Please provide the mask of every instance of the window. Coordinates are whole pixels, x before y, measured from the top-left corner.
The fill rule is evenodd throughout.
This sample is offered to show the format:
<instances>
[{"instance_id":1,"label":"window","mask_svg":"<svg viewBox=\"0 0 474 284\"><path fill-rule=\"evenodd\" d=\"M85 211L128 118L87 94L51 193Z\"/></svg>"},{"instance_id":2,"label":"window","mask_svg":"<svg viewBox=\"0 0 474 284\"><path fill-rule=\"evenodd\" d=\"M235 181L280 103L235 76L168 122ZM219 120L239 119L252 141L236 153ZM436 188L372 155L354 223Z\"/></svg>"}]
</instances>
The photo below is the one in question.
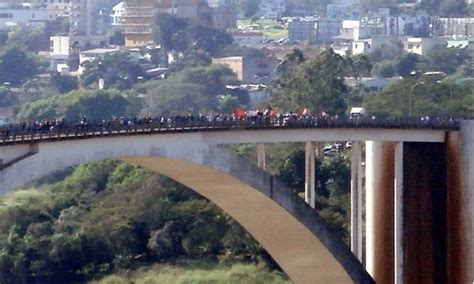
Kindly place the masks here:
<instances>
[{"instance_id":1,"label":"window","mask_svg":"<svg viewBox=\"0 0 474 284\"><path fill-rule=\"evenodd\" d=\"M0 13L0 18L13 18L13 15L10 13Z\"/></svg>"}]
</instances>

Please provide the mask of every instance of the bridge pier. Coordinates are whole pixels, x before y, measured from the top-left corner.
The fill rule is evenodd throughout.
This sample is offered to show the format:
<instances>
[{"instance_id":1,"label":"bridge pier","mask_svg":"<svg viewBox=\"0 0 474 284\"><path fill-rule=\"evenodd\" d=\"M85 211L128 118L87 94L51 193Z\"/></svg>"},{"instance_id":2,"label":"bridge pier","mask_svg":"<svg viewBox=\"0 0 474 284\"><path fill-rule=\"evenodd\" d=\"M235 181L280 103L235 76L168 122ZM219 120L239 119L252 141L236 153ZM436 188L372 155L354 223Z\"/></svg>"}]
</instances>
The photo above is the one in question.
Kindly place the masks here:
<instances>
[{"instance_id":1,"label":"bridge pier","mask_svg":"<svg viewBox=\"0 0 474 284\"><path fill-rule=\"evenodd\" d=\"M394 284L404 284L404 146L403 142L400 142L395 145L394 154L394 197L393 195L394 203L393 207L394 209L394 220L393 224L394 238Z\"/></svg>"},{"instance_id":2,"label":"bridge pier","mask_svg":"<svg viewBox=\"0 0 474 284\"><path fill-rule=\"evenodd\" d=\"M470 283L474 278L474 258L473 251L474 243L473 210L474 190L474 123L464 123L460 132L449 132L446 136L446 143L414 142L366 142L366 268L377 283Z\"/></svg>"},{"instance_id":3,"label":"bridge pier","mask_svg":"<svg viewBox=\"0 0 474 284\"><path fill-rule=\"evenodd\" d=\"M363 244L362 221L362 180L363 176L362 169L362 145L359 141L355 141L352 145L351 162L351 250L357 257L363 263L362 242Z\"/></svg>"},{"instance_id":4,"label":"bridge pier","mask_svg":"<svg viewBox=\"0 0 474 284\"><path fill-rule=\"evenodd\" d=\"M458 210L460 217L463 220L461 228L460 235L466 236L468 246L465 253L466 255L461 275L465 276L468 281L474 281L474 120L463 120L461 124L460 138L462 163L461 167L462 171L460 172L462 180L461 185L461 190L460 194L465 197L464 201L461 201L462 209Z\"/></svg>"},{"instance_id":5,"label":"bridge pier","mask_svg":"<svg viewBox=\"0 0 474 284\"><path fill-rule=\"evenodd\" d=\"M447 180L448 187L447 196L447 283L471 283L474 279L474 161L474 121L470 120L468 121L461 121L461 128L459 132L455 131L449 132L446 139L447 167L448 171Z\"/></svg>"},{"instance_id":6,"label":"bridge pier","mask_svg":"<svg viewBox=\"0 0 474 284\"><path fill-rule=\"evenodd\" d=\"M366 211L366 241L365 245L366 257L365 263L367 271L374 279L378 283L383 283L392 284L394 280L394 229L393 222L394 216L393 212L394 208L394 165L395 149L396 143L392 142L384 142L366 141L366 197L365 201Z\"/></svg>"},{"instance_id":7,"label":"bridge pier","mask_svg":"<svg viewBox=\"0 0 474 284\"><path fill-rule=\"evenodd\" d=\"M305 145L305 202L309 204L314 210L315 207L315 172L316 168L315 161L315 148L313 142L306 142Z\"/></svg>"}]
</instances>

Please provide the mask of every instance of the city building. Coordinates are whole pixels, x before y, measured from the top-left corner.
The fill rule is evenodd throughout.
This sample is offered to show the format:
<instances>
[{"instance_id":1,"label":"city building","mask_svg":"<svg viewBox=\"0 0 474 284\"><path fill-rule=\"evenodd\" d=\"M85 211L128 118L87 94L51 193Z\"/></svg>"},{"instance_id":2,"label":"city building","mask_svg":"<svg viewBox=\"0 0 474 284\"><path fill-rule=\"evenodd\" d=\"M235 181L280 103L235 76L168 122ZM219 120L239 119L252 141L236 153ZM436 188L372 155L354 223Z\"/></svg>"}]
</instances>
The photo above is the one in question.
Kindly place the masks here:
<instances>
[{"instance_id":1,"label":"city building","mask_svg":"<svg viewBox=\"0 0 474 284\"><path fill-rule=\"evenodd\" d=\"M447 40L447 48L456 48L470 50L474 50L474 39L458 39L456 40Z\"/></svg>"},{"instance_id":2,"label":"city building","mask_svg":"<svg viewBox=\"0 0 474 284\"><path fill-rule=\"evenodd\" d=\"M193 22L208 26L212 26L212 14L211 9L207 0L160 0L157 4L157 8L158 14L163 13L170 14L174 15L179 18L183 18ZM213 2L214 5L219 5L220 1Z\"/></svg>"},{"instance_id":3,"label":"city building","mask_svg":"<svg viewBox=\"0 0 474 284\"><path fill-rule=\"evenodd\" d=\"M262 0L260 1L259 12L259 16L264 18L273 19L277 19L281 18L283 13L286 11L287 5L287 0Z\"/></svg>"},{"instance_id":4,"label":"city building","mask_svg":"<svg viewBox=\"0 0 474 284\"><path fill-rule=\"evenodd\" d=\"M326 7L326 15L327 19L334 21L351 20L356 20L360 19L362 14L360 4L356 1L351 1L343 2L341 1L337 2L336 3L328 4Z\"/></svg>"},{"instance_id":5,"label":"city building","mask_svg":"<svg viewBox=\"0 0 474 284\"><path fill-rule=\"evenodd\" d=\"M356 55L363 54L367 55L378 49L382 49L390 44L394 41L394 38L389 36L375 36L373 37L368 39L356 40L352 41L352 55Z\"/></svg>"},{"instance_id":6,"label":"city building","mask_svg":"<svg viewBox=\"0 0 474 284\"><path fill-rule=\"evenodd\" d=\"M261 56L251 56L247 57L239 56L233 56L235 57L215 58L212 60L213 64L222 64L228 66L236 74L238 79L245 83L266 83L270 82L274 79L276 66L279 64L280 60L273 57Z\"/></svg>"},{"instance_id":7,"label":"city building","mask_svg":"<svg viewBox=\"0 0 474 284\"><path fill-rule=\"evenodd\" d=\"M235 32L230 32L235 44L237 44L241 46L249 46L249 47L261 45L265 38L261 32L247 31L237 31Z\"/></svg>"},{"instance_id":8,"label":"city building","mask_svg":"<svg viewBox=\"0 0 474 284\"><path fill-rule=\"evenodd\" d=\"M468 18L441 18L433 17L430 24L431 28L431 34L434 36L442 36L459 37L463 38L468 37L474 37L474 17Z\"/></svg>"},{"instance_id":9,"label":"city building","mask_svg":"<svg viewBox=\"0 0 474 284\"><path fill-rule=\"evenodd\" d=\"M360 20L346 20L342 21L342 26L340 34L338 38L351 41L354 40L366 39L375 36L380 35L384 35L384 25L383 21L379 18L364 18Z\"/></svg>"},{"instance_id":10,"label":"city building","mask_svg":"<svg viewBox=\"0 0 474 284\"><path fill-rule=\"evenodd\" d=\"M70 11L70 9L69 0L36 0L33 6L37 8L46 9L48 12L50 19L55 19L61 17L69 17Z\"/></svg>"},{"instance_id":11,"label":"city building","mask_svg":"<svg viewBox=\"0 0 474 284\"><path fill-rule=\"evenodd\" d=\"M288 36L290 43L299 42L304 42L310 44L317 43L317 22L315 19L297 18L299 19L294 19L289 22Z\"/></svg>"},{"instance_id":12,"label":"city building","mask_svg":"<svg viewBox=\"0 0 474 284\"><path fill-rule=\"evenodd\" d=\"M404 50L409 53L414 53L420 55L425 55L427 54L436 48L443 47L447 46L446 45L446 39L442 38L425 38L413 37L410 37L406 38L403 44L404 44Z\"/></svg>"},{"instance_id":13,"label":"city building","mask_svg":"<svg viewBox=\"0 0 474 284\"><path fill-rule=\"evenodd\" d=\"M402 79L401 77L383 78L379 78L365 77L361 78L347 77L349 78L345 78L345 82L350 86L352 87L356 87L358 85L362 85L369 93L373 93L373 92L377 93L390 84L396 81L398 81Z\"/></svg>"},{"instance_id":14,"label":"city building","mask_svg":"<svg viewBox=\"0 0 474 284\"><path fill-rule=\"evenodd\" d=\"M212 18L212 26L217 29L224 30L231 28L235 28L237 21L237 0L208 0L208 5L210 9Z\"/></svg>"},{"instance_id":15,"label":"city building","mask_svg":"<svg viewBox=\"0 0 474 284\"><path fill-rule=\"evenodd\" d=\"M125 47L136 47L145 46L153 43L153 38L152 29L155 12L155 0L142 0L140 1L128 1L127 4L126 9L122 16L123 22L125 41Z\"/></svg>"},{"instance_id":16,"label":"city building","mask_svg":"<svg viewBox=\"0 0 474 284\"><path fill-rule=\"evenodd\" d=\"M50 70L57 70L59 65L68 65L68 62L70 54L70 40L69 36L51 36L50 39Z\"/></svg>"},{"instance_id":17,"label":"city building","mask_svg":"<svg viewBox=\"0 0 474 284\"><path fill-rule=\"evenodd\" d=\"M111 25L114 26L118 26L123 24L123 14L125 14L126 10L126 2L120 2L112 8L112 12L110 16L111 18Z\"/></svg>"},{"instance_id":18,"label":"city building","mask_svg":"<svg viewBox=\"0 0 474 284\"><path fill-rule=\"evenodd\" d=\"M4 9L0 9L0 29L7 29L13 26L20 25L24 25L44 27L46 23L51 21L47 10L41 9L15 8L6 8Z\"/></svg>"},{"instance_id":19,"label":"city building","mask_svg":"<svg viewBox=\"0 0 474 284\"><path fill-rule=\"evenodd\" d=\"M411 14L405 13L395 16L391 16L384 18L385 24L385 35L392 36L408 36L425 37L429 36L430 16L426 12L422 11L417 11L416 14Z\"/></svg>"},{"instance_id":20,"label":"city building","mask_svg":"<svg viewBox=\"0 0 474 284\"><path fill-rule=\"evenodd\" d=\"M110 55L116 53L117 53L121 50L118 48L109 49L105 48L96 48L98 49L94 49L83 51L82 50L79 54L79 66L78 73L81 74L84 72L84 63L87 62L94 62L92 61L103 59L106 55Z\"/></svg>"},{"instance_id":21,"label":"city building","mask_svg":"<svg viewBox=\"0 0 474 284\"><path fill-rule=\"evenodd\" d=\"M100 47L108 46L109 38L107 35L111 22L110 18L110 14L113 6L120 2L119 0L70 0L70 33L72 45L73 48L89 48L93 46Z\"/></svg>"},{"instance_id":22,"label":"city building","mask_svg":"<svg viewBox=\"0 0 474 284\"><path fill-rule=\"evenodd\" d=\"M341 25L342 27L342 22L337 20L319 19L317 22L317 42L320 43L327 43L332 41L334 37L338 36L340 33Z\"/></svg>"}]
</instances>

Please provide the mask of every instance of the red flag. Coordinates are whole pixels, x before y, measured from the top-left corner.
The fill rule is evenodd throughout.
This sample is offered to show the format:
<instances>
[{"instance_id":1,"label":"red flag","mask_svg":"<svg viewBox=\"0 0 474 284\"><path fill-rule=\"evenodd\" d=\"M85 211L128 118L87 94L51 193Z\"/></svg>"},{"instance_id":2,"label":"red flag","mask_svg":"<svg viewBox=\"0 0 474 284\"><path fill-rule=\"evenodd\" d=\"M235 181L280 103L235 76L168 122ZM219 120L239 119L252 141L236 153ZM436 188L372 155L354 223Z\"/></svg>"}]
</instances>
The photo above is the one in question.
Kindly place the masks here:
<instances>
[{"instance_id":1,"label":"red flag","mask_svg":"<svg viewBox=\"0 0 474 284\"><path fill-rule=\"evenodd\" d=\"M246 116L246 112L239 108L235 108L237 109L234 109L232 113L233 113L235 117L240 118L242 118Z\"/></svg>"}]
</instances>

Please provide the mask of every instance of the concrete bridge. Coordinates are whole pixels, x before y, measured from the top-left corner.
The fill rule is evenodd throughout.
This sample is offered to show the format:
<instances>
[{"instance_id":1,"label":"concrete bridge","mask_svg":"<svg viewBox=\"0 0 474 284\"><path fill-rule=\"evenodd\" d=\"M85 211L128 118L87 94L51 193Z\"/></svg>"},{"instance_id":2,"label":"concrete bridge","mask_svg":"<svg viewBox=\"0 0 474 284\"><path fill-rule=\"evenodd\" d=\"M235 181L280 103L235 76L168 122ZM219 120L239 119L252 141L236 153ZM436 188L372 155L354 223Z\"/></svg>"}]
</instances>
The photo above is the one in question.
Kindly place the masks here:
<instances>
[{"instance_id":1,"label":"concrete bridge","mask_svg":"<svg viewBox=\"0 0 474 284\"><path fill-rule=\"evenodd\" d=\"M474 121L462 121L460 129L430 128L310 128L220 129L177 129L157 132L141 130L111 133L84 132L73 135L53 134L24 136L20 139L9 137L0 144L0 193L5 193L52 172L79 164L102 159L117 159L146 168L169 177L199 193L213 202L240 223L270 254L295 283L383 283L411 283L424 282L471 283L474 279L474 217ZM351 248L346 247L344 243L330 232L314 210L315 194L314 162L319 141L353 141L352 157L351 220ZM306 147L306 171L305 202L281 183L265 172L265 143L304 142ZM217 146L237 143L257 143L258 167L221 149ZM365 235L363 231L363 188L365 188ZM365 141L365 174L363 169Z\"/></svg>"}]
</instances>

